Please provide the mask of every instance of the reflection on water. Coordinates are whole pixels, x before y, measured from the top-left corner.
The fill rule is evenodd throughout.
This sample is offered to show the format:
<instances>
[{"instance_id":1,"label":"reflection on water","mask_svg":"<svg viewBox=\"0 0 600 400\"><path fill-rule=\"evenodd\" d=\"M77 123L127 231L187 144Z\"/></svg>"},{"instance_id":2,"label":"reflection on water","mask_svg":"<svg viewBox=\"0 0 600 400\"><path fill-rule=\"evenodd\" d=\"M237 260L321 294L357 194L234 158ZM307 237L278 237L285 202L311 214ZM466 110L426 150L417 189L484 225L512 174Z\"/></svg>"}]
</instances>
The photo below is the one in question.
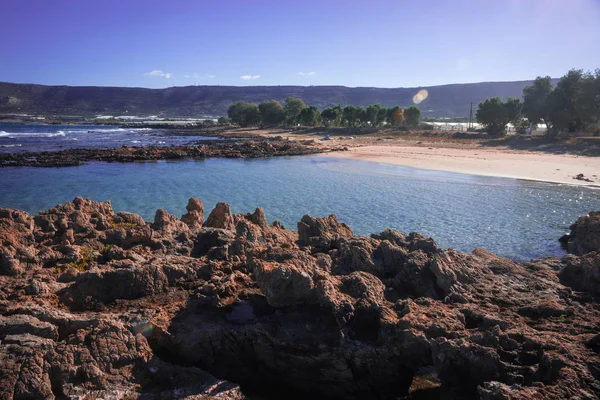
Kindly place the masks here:
<instances>
[{"instance_id":1,"label":"reflection on water","mask_svg":"<svg viewBox=\"0 0 600 400\"><path fill-rule=\"evenodd\" d=\"M304 214L320 216L336 213L341 221L347 222L356 234L367 235L391 227L404 232L416 231L433 236L441 246L470 251L476 247L484 247L497 254L521 260L542 256L563 254L557 240L579 216L600 208L600 190L519 180L429 171L369 162L316 156L250 160L210 159L203 161L183 161L113 164L100 163L68 168L0 168L0 206L23 209L31 213L71 200L77 195L98 200L111 200L115 211L129 211L138 213L148 220L152 219L157 208L164 208L178 216L183 214L189 197L199 197L209 212L219 200L230 203L234 212L251 212L257 207L263 207L269 221L280 220L287 227L293 229Z\"/></svg>"}]
</instances>

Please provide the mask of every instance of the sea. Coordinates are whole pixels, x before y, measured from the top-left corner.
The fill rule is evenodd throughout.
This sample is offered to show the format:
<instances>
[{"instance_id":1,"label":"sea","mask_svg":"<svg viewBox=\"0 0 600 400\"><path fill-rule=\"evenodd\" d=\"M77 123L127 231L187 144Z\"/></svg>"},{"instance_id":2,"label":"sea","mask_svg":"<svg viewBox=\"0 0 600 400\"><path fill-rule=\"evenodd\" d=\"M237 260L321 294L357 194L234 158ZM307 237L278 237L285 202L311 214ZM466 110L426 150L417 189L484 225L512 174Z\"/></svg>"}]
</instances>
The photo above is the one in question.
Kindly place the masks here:
<instances>
[{"instance_id":1,"label":"sea","mask_svg":"<svg viewBox=\"0 0 600 400\"><path fill-rule=\"evenodd\" d=\"M426 170L318 155L261 159L217 159L123 163L88 163L82 166L54 168L16 167L0 168L0 207L21 209L33 214L81 196L100 201L110 200L115 211L128 211L140 214L146 221L152 221L157 209L162 208L181 217L190 196L202 199L207 213L220 201L230 203L235 213L252 212L257 207L263 207L270 222L278 220L287 228L296 229L298 221L306 214L318 217L333 214L352 228L356 235L370 235L391 227L405 233L416 231L431 237L443 248L453 248L466 252L481 246L496 254L521 261L547 256L561 256L566 254L557 240L578 217L600 208L600 190L590 188L505 178L488 177ZM8 139L34 150L52 150L59 146L53 142L77 138L79 143L94 146L101 140L107 145L120 145L137 141L147 144L160 142L177 143L184 138L171 138L164 132L90 126L73 127L21 127L19 131L0 128L15 139ZM61 131L64 135L51 136Z\"/></svg>"},{"instance_id":2,"label":"sea","mask_svg":"<svg viewBox=\"0 0 600 400\"><path fill-rule=\"evenodd\" d=\"M155 129L143 127L137 128L132 128L109 125L55 125L12 123L0 123L0 153L8 153L38 151L55 151L80 148L113 148L125 145L133 147L150 146L165 146L186 144L192 141L212 139L217 138L201 136L180 136L171 134L168 130Z\"/></svg>"}]
</instances>

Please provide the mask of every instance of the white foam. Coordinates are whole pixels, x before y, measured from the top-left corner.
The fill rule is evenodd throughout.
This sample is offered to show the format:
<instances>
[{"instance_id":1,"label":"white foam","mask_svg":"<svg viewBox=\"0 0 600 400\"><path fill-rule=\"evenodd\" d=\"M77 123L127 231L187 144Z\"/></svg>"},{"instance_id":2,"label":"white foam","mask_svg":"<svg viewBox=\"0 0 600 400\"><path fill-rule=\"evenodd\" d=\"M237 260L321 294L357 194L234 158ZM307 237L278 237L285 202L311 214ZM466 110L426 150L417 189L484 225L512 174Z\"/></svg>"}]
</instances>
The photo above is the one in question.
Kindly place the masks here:
<instances>
[{"instance_id":1,"label":"white foam","mask_svg":"<svg viewBox=\"0 0 600 400\"><path fill-rule=\"evenodd\" d=\"M10 134L4 131L0 131L0 137L5 137L10 135Z\"/></svg>"},{"instance_id":2,"label":"white foam","mask_svg":"<svg viewBox=\"0 0 600 400\"><path fill-rule=\"evenodd\" d=\"M0 145L0 148L5 148L20 147L23 145L21 144L13 144L11 145Z\"/></svg>"}]
</instances>

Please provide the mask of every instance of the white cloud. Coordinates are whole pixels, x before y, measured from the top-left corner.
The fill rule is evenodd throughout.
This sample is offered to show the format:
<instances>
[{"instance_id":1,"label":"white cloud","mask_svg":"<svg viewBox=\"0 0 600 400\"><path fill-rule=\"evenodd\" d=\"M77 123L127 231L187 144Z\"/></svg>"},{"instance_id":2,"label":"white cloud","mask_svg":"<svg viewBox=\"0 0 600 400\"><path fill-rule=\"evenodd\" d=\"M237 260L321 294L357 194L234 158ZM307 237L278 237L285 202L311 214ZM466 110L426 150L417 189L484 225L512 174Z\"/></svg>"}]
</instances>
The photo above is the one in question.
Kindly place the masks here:
<instances>
[{"instance_id":1,"label":"white cloud","mask_svg":"<svg viewBox=\"0 0 600 400\"><path fill-rule=\"evenodd\" d=\"M154 70L147 73L144 73L144 75L149 76L157 77L161 77L166 79L170 79L172 77L172 73L166 73L161 70Z\"/></svg>"},{"instance_id":2,"label":"white cloud","mask_svg":"<svg viewBox=\"0 0 600 400\"><path fill-rule=\"evenodd\" d=\"M299 72L298 75L305 76L312 76L316 75L316 72L306 72L308 73L303 72Z\"/></svg>"},{"instance_id":3,"label":"white cloud","mask_svg":"<svg viewBox=\"0 0 600 400\"><path fill-rule=\"evenodd\" d=\"M240 77L240 78L244 80L255 80L261 77L259 76L261 75L244 75Z\"/></svg>"},{"instance_id":4,"label":"white cloud","mask_svg":"<svg viewBox=\"0 0 600 400\"><path fill-rule=\"evenodd\" d=\"M197 79L212 79L216 77L215 75L207 74L203 74L193 73L195 74L185 75L184 74L184 78Z\"/></svg>"}]
</instances>

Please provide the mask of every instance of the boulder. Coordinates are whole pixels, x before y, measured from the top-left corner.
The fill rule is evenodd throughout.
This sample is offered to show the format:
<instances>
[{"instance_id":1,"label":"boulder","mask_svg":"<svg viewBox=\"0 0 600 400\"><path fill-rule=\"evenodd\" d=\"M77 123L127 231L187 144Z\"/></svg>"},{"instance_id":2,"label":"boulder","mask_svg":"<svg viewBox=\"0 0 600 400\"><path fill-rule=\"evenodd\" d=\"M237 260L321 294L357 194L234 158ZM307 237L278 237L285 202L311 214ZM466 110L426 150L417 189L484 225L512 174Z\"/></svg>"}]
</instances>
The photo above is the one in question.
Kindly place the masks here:
<instances>
[{"instance_id":1,"label":"boulder","mask_svg":"<svg viewBox=\"0 0 600 400\"><path fill-rule=\"evenodd\" d=\"M565 244L569 253L581 256L590 252L596 251L600 251L600 212L590 212L589 215L580 217L575 223L570 226L570 233L564 236L560 239L563 244Z\"/></svg>"},{"instance_id":2,"label":"boulder","mask_svg":"<svg viewBox=\"0 0 600 400\"><path fill-rule=\"evenodd\" d=\"M191 230L196 230L202 227L204 220L204 207L202 203L199 199L195 198L190 198L186 207L187 213L182 216L181 220L189 226Z\"/></svg>"},{"instance_id":3,"label":"boulder","mask_svg":"<svg viewBox=\"0 0 600 400\"><path fill-rule=\"evenodd\" d=\"M226 203L219 202L211 212L208 217L204 225L205 227L223 229L229 230L233 230L235 226L233 218L231 211L230 205Z\"/></svg>"},{"instance_id":4,"label":"boulder","mask_svg":"<svg viewBox=\"0 0 600 400\"><path fill-rule=\"evenodd\" d=\"M327 251L333 248L338 248L338 240L343 238L346 239L353 237L353 231L344 223L338 222L336 214L322 218L314 218L308 215L303 216L301 220L297 225L299 237L299 241L301 245L314 247L318 251Z\"/></svg>"}]
</instances>

